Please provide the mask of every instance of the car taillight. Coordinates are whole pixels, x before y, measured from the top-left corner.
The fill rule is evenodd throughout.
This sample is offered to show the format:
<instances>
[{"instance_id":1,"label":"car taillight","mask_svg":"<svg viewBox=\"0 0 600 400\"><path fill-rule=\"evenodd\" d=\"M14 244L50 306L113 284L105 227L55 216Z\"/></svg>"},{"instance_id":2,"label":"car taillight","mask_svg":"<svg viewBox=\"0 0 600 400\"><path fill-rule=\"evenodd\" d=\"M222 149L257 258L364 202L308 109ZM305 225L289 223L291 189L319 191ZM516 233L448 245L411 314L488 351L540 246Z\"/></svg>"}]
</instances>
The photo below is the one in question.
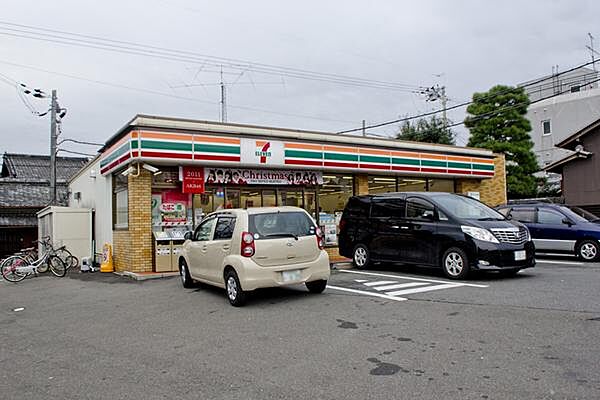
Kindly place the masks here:
<instances>
[{"instance_id":1,"label":"car taillight","mask_svg":"<svg viewBox=\"0 0 600 400\"><path fill-rule=\"evenodd\" d=\"M243 232L241 238L241 255L245 257L252 257L255 253L255 248L254 237L252 233L247 232Z\"/></svg>"},{"instance_id":2,"label":"car taillight","mask_svg":"<svg viewBox=\"0 0 600 400\"><path fill-rule=\"evenodd\" d=\"M346 220L344 219L342 219L339 224L339 227L340 231L344 229L346 224Z\"/></svg>"},{"instance_id":3,"label":"car taillight","mask_svg":"<svg viewBox=\"0 0 600 400\"><path fill-rule=\"evenodd\" d=\"M321 250L325 249L324 248L323 234L320 228L317 228L316 231L316 236L318 248Z\"/></svg>"}]
</instances>

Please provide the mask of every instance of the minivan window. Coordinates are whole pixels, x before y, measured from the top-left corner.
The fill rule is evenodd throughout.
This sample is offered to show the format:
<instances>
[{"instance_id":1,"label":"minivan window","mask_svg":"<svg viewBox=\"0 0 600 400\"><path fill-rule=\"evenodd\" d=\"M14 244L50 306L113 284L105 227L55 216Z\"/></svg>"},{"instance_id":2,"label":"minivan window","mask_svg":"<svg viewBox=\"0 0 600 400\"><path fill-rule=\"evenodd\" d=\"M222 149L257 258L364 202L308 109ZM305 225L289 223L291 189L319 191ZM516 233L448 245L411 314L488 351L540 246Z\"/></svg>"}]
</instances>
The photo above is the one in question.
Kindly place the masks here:
<instances>
[{"instance_id":1,"label":"minivan window","mask_svg":"<svg viewBox=\"0 0 600 400\"><path fill-rule=\"evenodd\" d=\"M286 237L296 237L314 235L316 231L313 223L309 216L302 212L278 212L274 213L267 213L253 214L249 215L249 231L254 234L255 239L270 239Z\"/></svg>"},{"instance_id":2,"label":"minivan window","mask_svg":"<svg viewBox=\"0 0 600 400\"><path fill-rule=\"evenodd\" d=\"M215 228L214 239L212 240L227 240L232 238L235 226L236 219L233 217L219 217Z\"/></svg>"},{"instance_id":3,"label":"minivan window","mask_svg":"<svg viewBox=\"0 0 600 400\"><path fill-rule=\"evenodd\" d=\"M366 216L368 213L369 206L370 204L368 200L363 198L351 197L347 204L344 212L346 216L351 216L355 217Z\"/></svg>"},{"instance_id":4,"label":"minivan window","mask_svg":"<svg viewBox=\"0 0 600 400\"><path fill-rule=\"evenodd\" d=\"M516 208L518 209L513 209L510 213L512 219L520 222L527 223L534 223L535 221L535 210L532 208L522 208L520 209Z\"/></svg>"},{"instance_id":5,"label":"minivan window","mask_svg":"<svg viewBox=\"0 0 600 400\"><path fill-rule=\"evenodd\" d=\"M404 218L405 214L405 200L401 198L392 198L388 199L377 199L373 201L371 211L371 217L383 217Z\"/></svg>"},{"instance_id":6,"label":"minivan window","mask_svg":"<svg viewBox=\"0 0 600 400\"><path fill-rule=\"evenodd\" d=\"M406 202L406 217L409 218L427 220L431 220L431 217L433 217L435 209L434 205L425 200L418 198L409 198Z\"/></svg>"},{"instance_id":7,"label":"minivan window","mask_svg":"<svg viewBox=\"0 0 600 400\"><path fill-rule=\"evenodd\" d=\"M469 197L456 195L452 194L435 196L436 202L450 214L456 218L464 219L487 220L503 220L505 219L503 215L493 209L478 201Z\"/></svg>"},{"instance_id":8,"label":"minivan window","mask_svg":"<svg viewBox=\"0 0 600 400\"><path fill-rule=\"evenodd\" d=\"M538 209L538 219L537 221L539 224L558 225L562 224L563 219L565 219L565 216L557 212L551 211L552 210Z\"/></svg>"}]
</instances>

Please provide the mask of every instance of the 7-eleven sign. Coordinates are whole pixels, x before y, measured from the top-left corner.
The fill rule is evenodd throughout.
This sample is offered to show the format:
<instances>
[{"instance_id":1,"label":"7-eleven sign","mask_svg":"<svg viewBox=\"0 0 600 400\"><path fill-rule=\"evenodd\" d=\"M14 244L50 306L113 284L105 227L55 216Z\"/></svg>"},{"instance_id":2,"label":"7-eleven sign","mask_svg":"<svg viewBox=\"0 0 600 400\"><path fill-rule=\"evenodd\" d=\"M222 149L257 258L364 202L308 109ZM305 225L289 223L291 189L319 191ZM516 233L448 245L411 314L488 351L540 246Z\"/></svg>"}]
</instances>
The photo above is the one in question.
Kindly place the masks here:
<instances>
[{"instance_id":1,"label":"7-eleven sign","mask_svg":"<svg viewBox=\"0 0 600 400\"><path fill-rule=\"evenodd\" d=\"M241 142L241 164L248 166L253 165L284 166L284 149L283 142L272 140L249 139L243 138Z\"/></svg>"}]
</instances>

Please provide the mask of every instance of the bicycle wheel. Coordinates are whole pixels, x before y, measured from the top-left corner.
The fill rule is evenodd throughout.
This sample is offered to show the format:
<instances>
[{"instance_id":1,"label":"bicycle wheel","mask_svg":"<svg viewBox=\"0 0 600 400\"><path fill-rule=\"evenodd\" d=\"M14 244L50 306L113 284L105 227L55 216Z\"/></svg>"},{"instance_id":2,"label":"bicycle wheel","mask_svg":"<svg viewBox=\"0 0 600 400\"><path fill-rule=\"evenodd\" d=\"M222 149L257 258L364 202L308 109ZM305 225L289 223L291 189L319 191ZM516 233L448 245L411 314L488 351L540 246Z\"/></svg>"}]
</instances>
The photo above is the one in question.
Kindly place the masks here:
<instances>
[{"instance_id":1,"label":"bicycle wheel","mask_svg":"<svg viewBox=\"0 0 600 400\"><path fill-rule=\"evenodd\" d=\"M27 275L27 273L21 272L18 269L19 266L23 266L27 265L27 261L23 257L19 256L11 256L4 260L0 269L0 273L4 279L10 282L18 282L24 279Z\"/></svg>"},{"instance_id":2,"label":"bicycle wheel","mask_svg":"<svg viewBox=\"0 0 600 400\"><path fill-rule=\"evenodd\" d=\"M44 273L48 271L49 267L49 258L45 263L41 263L37 268L36 271L39 273Z\"/></svg>"},{"instance_id":3,"label":"bicycle wheel","mask_svg":"<svg viewBox=\"0 0 600 400\"><path fill-rule=\"evenodd\" d=\"M79 262L78 258L72 255L72 253L64 247L61 247L55 251L55 255L59 257L65 264L68 270L70 268L75 268L78 266Z\"/></svg>"},{"instance_id":4,"label":"bicycle wheel","mask_svg":"<svg viewBox=\"0 0 600 400\"><path fill-rule=\"evenodd\" d=\"M62 277L66 276L67 268L66 264L57 256L53 255L49 257L48 262L50 271L56 276L58 277Z\"/></svg>"}]
</instances>

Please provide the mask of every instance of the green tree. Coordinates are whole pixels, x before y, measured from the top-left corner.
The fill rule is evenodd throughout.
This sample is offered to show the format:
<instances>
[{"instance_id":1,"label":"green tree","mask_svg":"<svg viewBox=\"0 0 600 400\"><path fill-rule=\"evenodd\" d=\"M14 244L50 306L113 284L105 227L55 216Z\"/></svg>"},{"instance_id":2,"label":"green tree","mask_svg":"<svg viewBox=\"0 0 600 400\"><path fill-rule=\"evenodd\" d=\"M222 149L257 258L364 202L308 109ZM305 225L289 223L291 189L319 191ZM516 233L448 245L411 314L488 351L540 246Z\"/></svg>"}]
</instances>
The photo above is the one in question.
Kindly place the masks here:
<instances>
[{"instance_id":1,"label":"green tree","mask_svg":"<svg viewBox=\"0 0 600 400\"><path fill-rule=\"evenodd\" d=\"M444 144L454 144L454 135L452 131L444 125L444 121L440 118L434 115L430 119L422 118L411 124L410 121L404 121L400 127L400 131L397 135L397 139L411 141Z\"/></svg>"},{"instance_id":2,"label":"green tree","mask_svg":"<svg viewBox=\"0 0 600 400\"><path fill-rule=\"evenodd\" d=\"M529 133L531 129L530 123L525 117L530 102L523 88L498 85L483 93L474 93L473 102L467 109L468 115L465 120L465 126L471 131L468 146L486 148L498 153L504 153L506 158L507 182L508 198L524 198L537 196L537 183L533 173L539 170L536 157L532 150L533 146Z\"/></svg>"}]
</instances>

